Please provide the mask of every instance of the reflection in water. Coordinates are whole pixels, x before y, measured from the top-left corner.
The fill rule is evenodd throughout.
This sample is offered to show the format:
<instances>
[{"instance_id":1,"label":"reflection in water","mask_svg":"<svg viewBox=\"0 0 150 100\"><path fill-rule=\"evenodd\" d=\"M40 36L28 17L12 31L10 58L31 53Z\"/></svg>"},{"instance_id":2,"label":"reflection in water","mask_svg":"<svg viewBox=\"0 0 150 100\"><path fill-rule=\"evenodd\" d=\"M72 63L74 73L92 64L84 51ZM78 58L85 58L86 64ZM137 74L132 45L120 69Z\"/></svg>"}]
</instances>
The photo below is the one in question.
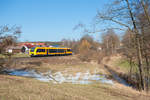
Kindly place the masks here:
<instances>
[{"instance_id":1,"label":"reflection in water","mask_svg":"<svg viewBox=\"0 0 150 100\"><path fill-rule=\"evenodd\" d=\"M124 79L120 78L118 75L113 72L111 72L112 75L114 79L118 81L120 83L126 86L129 86L130 88L131 85L127 83Z\"/></svg>"},{"instance_id":2,"label":"reflection in water","mask_svg":"<svg viewBox=\"0 0 150 100\"><path fill-rule=\"evenodd\" d=\"M79 72L74 75L70 74L63 74L60 72L53 73L50 71L49 71L46 73L38 73L33 70L26 71L22 70L7 70L7 71L9 75L22 76L27 77L31 77L44 82L62 83L66 83L79 84L90 84L96 82L106 83L109 84L113 84L113 81L106 78L105 75L101 75L94 73L96 74L92 74L88 71L85 73L83 73Z\"/></svg>"}]
</instances>

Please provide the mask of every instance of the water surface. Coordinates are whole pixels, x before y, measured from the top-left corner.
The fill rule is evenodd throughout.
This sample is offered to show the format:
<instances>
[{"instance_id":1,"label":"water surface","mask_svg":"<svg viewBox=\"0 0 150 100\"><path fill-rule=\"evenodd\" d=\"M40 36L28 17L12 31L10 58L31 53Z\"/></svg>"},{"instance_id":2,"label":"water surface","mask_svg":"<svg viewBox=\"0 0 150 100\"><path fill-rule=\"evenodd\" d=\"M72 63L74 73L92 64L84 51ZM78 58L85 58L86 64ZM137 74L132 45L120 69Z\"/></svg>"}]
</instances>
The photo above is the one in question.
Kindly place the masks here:
<instances>
[{"instance_id":1,"label":"water surface","mask_svg":"<svg viewBox=\"0 0 150 100\"><path fill-rule=\"evenodd\" d=\"M84 73L78 72L73 75L74 74L66 74L68 73L63 74L62 72L51 73L53 72L49 71L45 73L38 73L34 70L15 70L11 69L13 70L7 70L8 74L11 75L19 76L28 77L34 78L40 81L44 82L48 82L59 83L59 84L61 83L65 83L80 84L90 84L98 82L109 84L111 84L112 86L113 82L113 81L109 79L106 78L105 75L95 74L97 73L92 74L88 71Z\"/></svg>"}]
</instances>

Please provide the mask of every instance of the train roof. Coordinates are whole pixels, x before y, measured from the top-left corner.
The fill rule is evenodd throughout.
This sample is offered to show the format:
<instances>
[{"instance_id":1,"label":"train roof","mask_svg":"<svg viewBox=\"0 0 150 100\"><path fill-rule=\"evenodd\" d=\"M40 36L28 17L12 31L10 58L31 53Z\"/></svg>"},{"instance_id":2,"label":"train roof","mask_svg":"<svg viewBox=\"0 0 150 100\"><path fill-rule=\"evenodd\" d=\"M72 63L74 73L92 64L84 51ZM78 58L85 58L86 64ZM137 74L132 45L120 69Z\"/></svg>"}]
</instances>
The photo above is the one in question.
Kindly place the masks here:
<instances>
[{"instance_id":1,"label":"train roof","mask_svg":"<svg viewBox=\"0 0 150 100\"><path fill-rule=\"evenodd\" d=\"M39 48L52 49L70 49L72 48L62 47L31 47L34 48Z\"/></svg>"}]
</instances>

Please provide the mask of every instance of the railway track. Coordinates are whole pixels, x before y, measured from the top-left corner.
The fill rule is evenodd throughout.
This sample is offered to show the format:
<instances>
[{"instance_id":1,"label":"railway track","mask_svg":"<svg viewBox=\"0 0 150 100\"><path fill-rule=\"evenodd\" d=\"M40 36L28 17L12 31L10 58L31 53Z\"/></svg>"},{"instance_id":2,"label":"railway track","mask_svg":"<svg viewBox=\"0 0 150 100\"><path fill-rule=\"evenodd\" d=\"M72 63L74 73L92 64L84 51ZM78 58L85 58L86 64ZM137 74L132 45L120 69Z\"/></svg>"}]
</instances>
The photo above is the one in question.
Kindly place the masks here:
<instances>
[{"instance_id":1,"label":"railway track","mask_svg":"<svg viewBox=\"0 0 150 100\"><path fill-rule=\"evenodd\" d=\"M56 59L56 58L60 59L63 58L61 59L69 57L70 58L72 56L44 56L42 57L12 57L12 59L19 60L24 60L37 59L37 60L40 59ZM9 58L4 58L7 59ZM2 59L1 57L0 59Z\"/></svg>"},{"instance_id":2,"label":"railway track","mask_svg":"<svg viewBox=\"0 0 150 100\"><path fill-rule=\"evenodd\" d=\"M72 55L68 56L56 56L40 57L13 57L15 58L8 60L10 59L3 59L3 61L0 59L0 61L5 62L4 63L4 65L12 68L23 68L27 67L40 66L43 64L53 65L62 64L67 64L65 65L71 64L76 65L74 64L79 64L81 63L80 59L79 59L75 56L71 56Z\"/></svg>"}]
</instances>

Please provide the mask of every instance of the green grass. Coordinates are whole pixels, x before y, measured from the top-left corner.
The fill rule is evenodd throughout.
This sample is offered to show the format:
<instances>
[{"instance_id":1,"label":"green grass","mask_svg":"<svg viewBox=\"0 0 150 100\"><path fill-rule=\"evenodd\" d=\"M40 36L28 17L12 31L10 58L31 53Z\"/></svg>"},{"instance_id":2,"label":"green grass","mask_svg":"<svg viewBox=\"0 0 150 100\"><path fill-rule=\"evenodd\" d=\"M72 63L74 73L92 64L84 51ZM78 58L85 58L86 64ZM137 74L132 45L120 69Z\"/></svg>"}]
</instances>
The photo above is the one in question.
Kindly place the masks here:
<instances>
[{"instance_id":1,"label":"green grass","mask_svg":"<svg viewBox=\"0 0 150 100\"><path fill-rule=\"evenodd\" d=\"M0 53L0 58L5 58L5 56L1 54Z\"/></svg>"},{"instance_id":2,"label":"green grass","mask_svg":"<svg viewBox=\"0 0 150 100\"><path fill-rule=\"evenodd\" d=\"M130 64L128 60L121 58L123 59L118 59L118 60L114 62L114 65L120 68L121 70L125 72L129 72L130 68L131 68ZM138 67L137 65L132 65L132 71L135 72L137 71Z\"/></svg>"},{"instance_id":3,"label":"green grass","mask_svg":"<svg viewBox=\"0 0 150 100\"><path fill-rule=\"evenodd\" d=\"M126 72L130 70L130 62L129 64L128 60L124 59L119 59L113 63L115 63L115 66L119 67L121 70Z\"/></svg>"},{"instance_id":4,"label":"green grass","mask_svg":"<svg viewBox=\"0 0 150 100\"><path fill-rule=\"evenodd\" d=\"M118 65L121 67L127 69L128 71L130 67L130 63L126 60L120 60L119 62L118 60Z\"/></svg>"}]
</instances>

